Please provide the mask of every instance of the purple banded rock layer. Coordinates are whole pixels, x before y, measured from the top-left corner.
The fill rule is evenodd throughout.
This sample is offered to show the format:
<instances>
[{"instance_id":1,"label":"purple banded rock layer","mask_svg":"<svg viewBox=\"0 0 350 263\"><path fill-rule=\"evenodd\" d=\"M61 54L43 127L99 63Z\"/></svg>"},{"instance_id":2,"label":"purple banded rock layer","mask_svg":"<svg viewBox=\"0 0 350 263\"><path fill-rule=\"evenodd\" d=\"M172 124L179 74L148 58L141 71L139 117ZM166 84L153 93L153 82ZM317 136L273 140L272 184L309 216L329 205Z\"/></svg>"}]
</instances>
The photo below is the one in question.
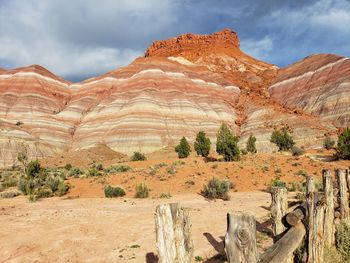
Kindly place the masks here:
<instances>
[{"instance_id":1,"label":"purple banded rock layer","mask_svg":"<svg viewBox=\"0 0 350 263\"><path fill-rule=\"evenodd\" d=\"M320 116L322 120L334 122L335 126L345 127L350 125L350 59L330 54L324 54L320 55L315 55L308 57L303 60L285 68L279 70L278 75L274 82L269 89L270 96L274 100L289 108L297 108L316 116Z\"/></svg>"},{"instance_id":2,"label":"purple banded rock layer","mask_svg":"<svg viewBox=\"0 0 350 263\"><path fill-rule=\"evenodd\" d=\"M64 81L41 68L33 67L4 72L0 76L0 130L1 158L6 165L13 162L21 144L27 144L32 155L38 157L52 155L69 150L77 150L92 147L101 143L118 152L129 154L135 151L152 152L174 144L183 136L193 139L199 130L205 130L211 138L215 137L216 131L222 122L228 123L233 129L237 130L235 123L236 115L233 105L237 101L240 90L220 76L200 67L189 67L165 58L140 58L127 67L116 70L99 77L74 84Z\"/></svg>"}]
</instances>

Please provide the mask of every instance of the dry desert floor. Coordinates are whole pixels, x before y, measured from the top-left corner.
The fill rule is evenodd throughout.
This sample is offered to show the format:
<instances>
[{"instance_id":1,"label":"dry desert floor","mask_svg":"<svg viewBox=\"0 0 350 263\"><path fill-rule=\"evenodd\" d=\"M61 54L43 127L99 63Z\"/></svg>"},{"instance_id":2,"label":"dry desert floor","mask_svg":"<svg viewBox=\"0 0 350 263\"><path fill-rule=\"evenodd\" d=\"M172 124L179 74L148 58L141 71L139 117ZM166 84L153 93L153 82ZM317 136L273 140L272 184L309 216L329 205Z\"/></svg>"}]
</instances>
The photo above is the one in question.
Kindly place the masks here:
<instances>
[{"instance_id":1,"label":"dry desert floor","mask_svg":"<svg viewBox=\"0 0 350 263\"><path fill-rule=\"evenodd\" d=\"M0 262L155 262L156 246L155 247L154 214L156 206L161 203L170 202L178 202L184 207L189 209L192 223L192 232L195 248L194 256L200 256L208 262L220 262L218 254L222 253L223 246L222 239L226 230L226 213L232 211L241 211L253 213L262 225L269 217L270 194L263 192L242 192L231 194L231 201L209 201L198 195L194 194L175 196L169 200L157 199L146 199L142 200L125 198L119 199L95 198L81 198L77 199L57 198L43 199L36 202L29 202L24 196L11 199L0 199Z\"/></svg>"}]
</instances>

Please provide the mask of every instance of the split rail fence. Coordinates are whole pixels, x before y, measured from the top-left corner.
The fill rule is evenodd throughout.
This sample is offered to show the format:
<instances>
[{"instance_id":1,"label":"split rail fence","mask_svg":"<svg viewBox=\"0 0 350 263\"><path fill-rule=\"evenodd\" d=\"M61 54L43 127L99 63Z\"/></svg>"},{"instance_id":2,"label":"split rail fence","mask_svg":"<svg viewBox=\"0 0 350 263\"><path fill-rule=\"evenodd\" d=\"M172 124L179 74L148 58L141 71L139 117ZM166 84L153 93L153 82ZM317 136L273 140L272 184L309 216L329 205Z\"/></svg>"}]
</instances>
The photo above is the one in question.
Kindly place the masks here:
<instances>
[{"instance_id":1,"label":"split rail fence","mask_svg":"<svg viewBox=\"0 0 350 263\"><path fill-rule=\"evenodd\" d=\"M299 247L304 246L303 261L309 263L323 263L324 249L335 245L335 228L342 220L349 221L350 174L349 170L337 169L333 178L330 170L322 170L322 182L323 188L321 192L316 191L313 177L307 177L306 184L305 201L288 213L287 189L282 187L273 187L270 192L272 201L271 208L272 225L274 244L261 255L258 254L256 236L256 221L253 215L246 213L227 213L227 230L224 241L226 255L228 263L287 263L294 262L294 253ZM188 211L174 202L173 204L164 204L157 206L155 214L156 238L158 253L158 259L160 263L188 263L193 262L193 250L194 246L191 236L191 224Z\"/></svg>"}]
</instances>

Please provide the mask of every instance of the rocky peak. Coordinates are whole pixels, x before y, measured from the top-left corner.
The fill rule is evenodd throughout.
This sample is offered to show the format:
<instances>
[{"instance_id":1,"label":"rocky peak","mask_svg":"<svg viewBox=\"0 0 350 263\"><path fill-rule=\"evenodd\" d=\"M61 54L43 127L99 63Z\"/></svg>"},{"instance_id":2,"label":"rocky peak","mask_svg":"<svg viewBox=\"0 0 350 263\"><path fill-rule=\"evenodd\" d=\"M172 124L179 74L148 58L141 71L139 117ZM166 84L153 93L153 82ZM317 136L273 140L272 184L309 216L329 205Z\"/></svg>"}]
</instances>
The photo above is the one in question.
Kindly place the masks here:
<instances>
[{"instance_id":1,"label":"rocky peak","mask_svg":"<svg viewBox=\"0 0 350 263\"><path fill-rule=\"evenodd\" d=\"M183 52L188 50L192 50L204 47L209 47L218 46L230 48L235 49L239 48L240 44L237 33L229 29L224 29L220 31L210 34L201 35L199 34L185 34L165 40L161 41L156 41L151 44L145 53L145 57L158 56L170 56L179 55Z\"/></svg>"}]
</instances>

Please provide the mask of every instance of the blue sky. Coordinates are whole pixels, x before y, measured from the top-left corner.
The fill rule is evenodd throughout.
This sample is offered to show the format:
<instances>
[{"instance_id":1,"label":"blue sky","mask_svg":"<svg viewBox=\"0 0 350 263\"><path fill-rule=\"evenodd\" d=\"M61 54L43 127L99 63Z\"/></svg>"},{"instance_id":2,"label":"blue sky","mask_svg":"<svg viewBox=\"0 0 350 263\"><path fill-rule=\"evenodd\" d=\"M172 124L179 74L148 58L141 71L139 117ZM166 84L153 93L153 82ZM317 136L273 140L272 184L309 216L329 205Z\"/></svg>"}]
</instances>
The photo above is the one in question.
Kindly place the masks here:
<instances>
[{"instance_id":1,"label":"blue sky","mask_svg":"<svg viewBox=\"0 0 350 263\"><path fill-rule=\"evenodd\" d=\"M226 28L230 28L238 33L241 43L241 48L250 55L282 67L315 53L333 53L350 57L350 0L260 0L256 1L246 0L237 1L231 0L48 0L44 1L32 0L0 0L0 67L11 68L33 64L40 64L57 74L74 81L101 74L118 67L127 65L135 58L142 55L149 44L158 39L163 39L185 33L211 33Z\"/></svg>"}]
</instances>

